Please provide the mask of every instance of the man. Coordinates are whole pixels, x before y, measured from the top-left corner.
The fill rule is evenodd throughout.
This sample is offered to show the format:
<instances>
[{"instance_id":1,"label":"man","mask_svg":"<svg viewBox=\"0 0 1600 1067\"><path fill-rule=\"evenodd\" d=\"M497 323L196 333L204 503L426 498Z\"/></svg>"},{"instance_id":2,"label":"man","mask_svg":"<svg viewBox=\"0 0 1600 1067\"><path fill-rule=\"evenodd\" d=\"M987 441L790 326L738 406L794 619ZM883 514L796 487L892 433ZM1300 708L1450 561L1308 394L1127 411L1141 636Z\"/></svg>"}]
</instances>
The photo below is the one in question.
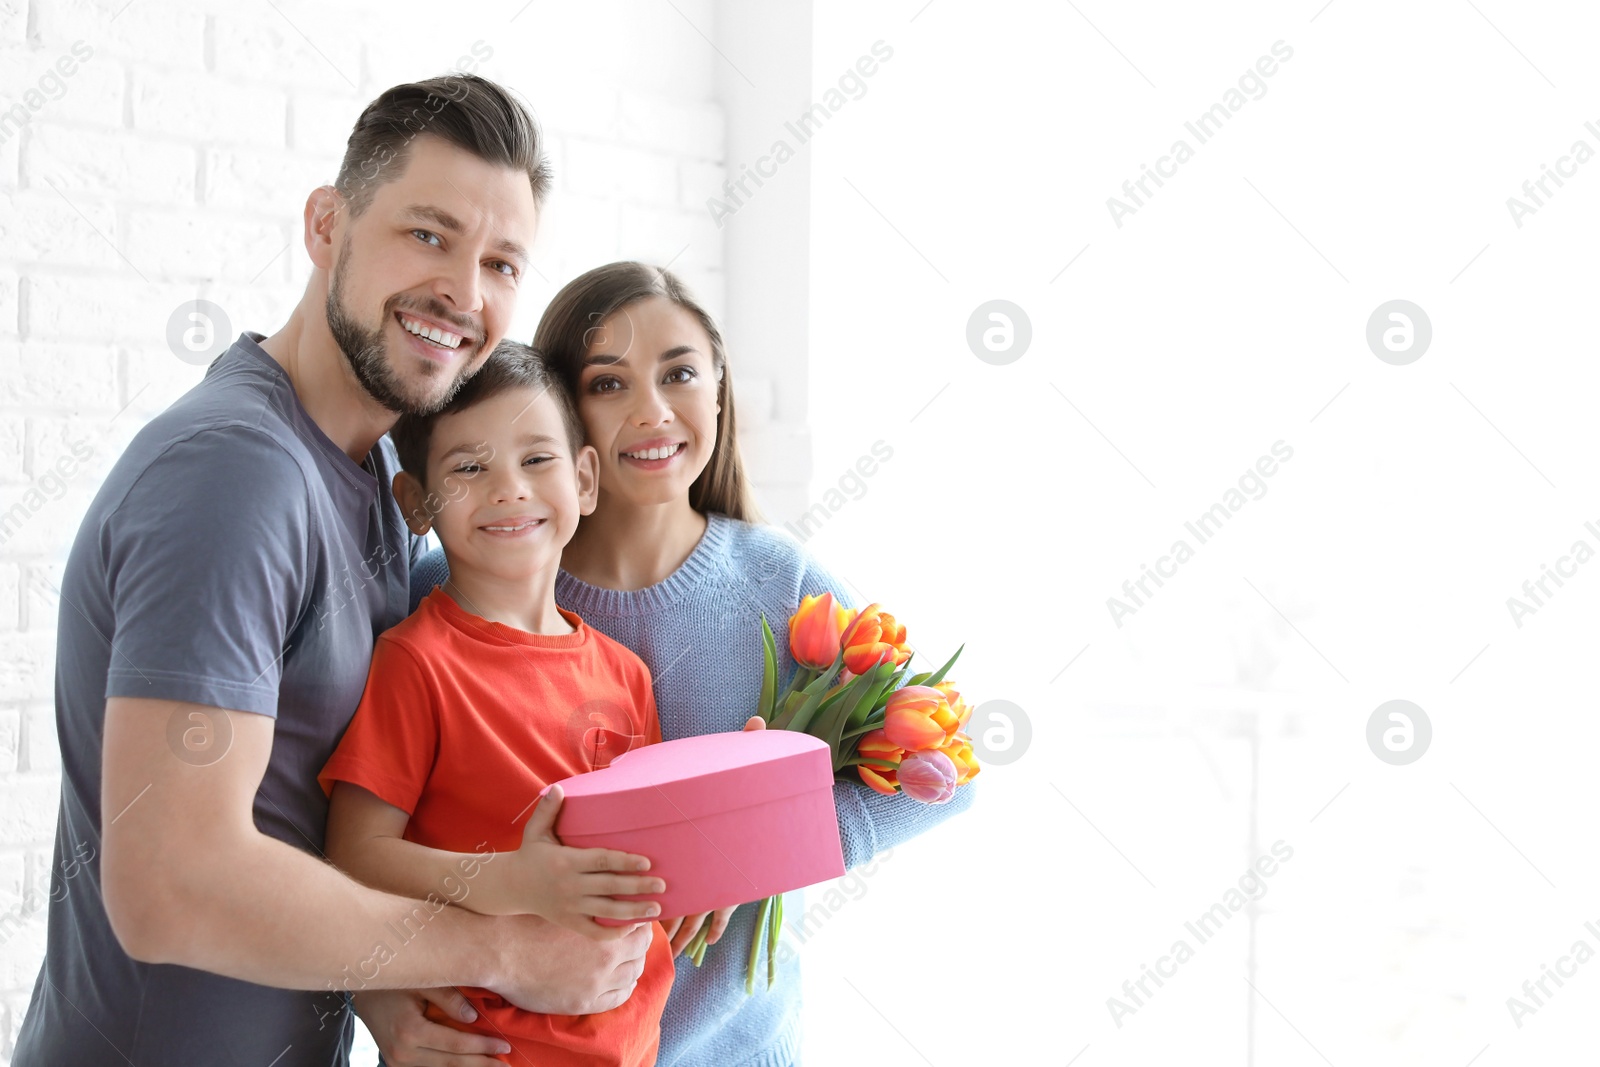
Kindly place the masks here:
<instances>
[{"instance_id":1,"label":"man","mask_svg":"<svg viewBox=\"0 0 1600 1067\"><path fill-rule=\"evenodd\" d=\"M326 804L316 779L360 699L375 636L405 616L412 545L389 487L398 464L384 434L400 414L437 411L482 364L509 324L548 179L536 123L500 86L473 76L452 76L389 89L360 116L334 185L313 191L304 210L304 239L314 270L290 321L269 337L247 332L212 364L202 382L139 433L92 503L67 561L60 614L55 701L64 769L46 954L14 1056L15 1067L344 1064L352 1028L347 990L429 988L442 1006L452 985L488 986L526 1010L574 1014L605 1010L626 1000L642 968L648 925L607 943L590 941L529 916L487 917L444 905L469 893L475 864L422 902L364 888L321 860ZM495 1040L460 1034L453 1051L491 1052Z\"/></svg>"}]
</instances>

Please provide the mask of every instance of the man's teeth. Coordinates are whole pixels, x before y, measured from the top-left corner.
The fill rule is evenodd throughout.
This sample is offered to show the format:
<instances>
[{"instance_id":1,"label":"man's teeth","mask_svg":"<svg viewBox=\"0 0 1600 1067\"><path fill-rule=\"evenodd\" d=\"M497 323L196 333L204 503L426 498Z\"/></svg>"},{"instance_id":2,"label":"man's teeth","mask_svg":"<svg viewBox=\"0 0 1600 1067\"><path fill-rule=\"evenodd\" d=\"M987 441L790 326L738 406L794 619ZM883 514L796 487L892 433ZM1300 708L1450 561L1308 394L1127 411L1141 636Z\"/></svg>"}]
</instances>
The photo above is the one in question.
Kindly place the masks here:
<instances>
[{"instance_id":1,"label":"man's teeth","mask_svg":"<svg viewBox=\"0 0 1600 1067\"><path fill-rule=\"evenodd\" d=\"M430 326L420 321L401 314L398 318L403 327L410 332L429 340L442 347L453 349L460 346L463 340L462 336Z\"/></svg>"},{"instance_id":2,"label":"man's teeth","mask_svg":"<svg viewBox=\"0 0 1600 1067\"><path fill-rule=\"evenodd\" d=\"M665 448L656 448L635 452L627 452L623 454L631 458L650 460L662 459L674 454L682 447L682 443Z\"/></svg>"},{"instance_id":3,"label":"man's teeth","mask_svg":"<svg viewBox=\"0 0 1600 1067\"><path fill-rule=\"evenodd\" d=\"M514 532L519 530L531 528L539 524L537 521L531 521L515 526L484 526L485 530L500 532Z\"/></svg>"}]
</instances>

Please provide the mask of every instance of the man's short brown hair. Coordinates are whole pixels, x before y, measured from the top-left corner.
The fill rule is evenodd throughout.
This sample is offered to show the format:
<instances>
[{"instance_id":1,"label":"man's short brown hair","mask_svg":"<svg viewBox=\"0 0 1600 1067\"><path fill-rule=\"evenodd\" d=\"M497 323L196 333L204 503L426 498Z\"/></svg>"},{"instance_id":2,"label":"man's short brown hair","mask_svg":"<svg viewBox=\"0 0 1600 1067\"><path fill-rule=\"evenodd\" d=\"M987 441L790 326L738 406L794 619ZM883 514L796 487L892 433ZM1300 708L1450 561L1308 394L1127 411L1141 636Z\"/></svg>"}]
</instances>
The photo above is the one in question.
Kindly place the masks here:
<instances>
[{"instance_id":1,"label":"man's short brown hair","mask_svg":"<svg viewBox=\"0 0 1600 1067\"><path fill-rule=\"evenodd\" d=\"M334 186L357 217L369 206L378 186L401 175L416 137L423 134L434 135L491 163L523 170L528 176L536 205L541 204L551 182L538 124L526 107L506 89L491 80L469 74L451 74L390 88L368 105L354 125Z\"/></svg>"}]
</instances>

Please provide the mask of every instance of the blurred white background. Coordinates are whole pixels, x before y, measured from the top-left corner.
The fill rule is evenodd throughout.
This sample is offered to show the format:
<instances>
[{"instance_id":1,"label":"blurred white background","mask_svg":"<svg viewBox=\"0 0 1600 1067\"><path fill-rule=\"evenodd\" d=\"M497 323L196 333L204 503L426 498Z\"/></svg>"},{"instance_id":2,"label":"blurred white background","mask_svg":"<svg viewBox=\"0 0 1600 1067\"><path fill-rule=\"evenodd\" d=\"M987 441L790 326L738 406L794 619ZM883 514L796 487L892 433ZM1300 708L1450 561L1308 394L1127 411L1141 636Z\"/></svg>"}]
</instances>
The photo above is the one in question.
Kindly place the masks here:
<instances>
[{"instance_id":1,"label":"blurred white background","mask_svg":"<svg viewBox=\"0 0 1600 1067\"><path fill-rule=\"evenodd\" d=\"M522 91L551 135L556 177L520 333L564 280L618 256L674 263L726 320L748 453L766 512L857 589L903 617L928 669L966 643L956 678L971 702L1008 701L1023 713L973 723L991 749L974 811L849 878L793 938L805 954L808 1064L1567 1064L1591 1048L1600 965L1581 965L1535 1005L1522 990L1582 942L1600 952L1600 867L1585 842L1596 804L1593 658L1600 565L1579 565L1517 624L1506 603L1582 542L1600 552L1600 501L1590 472L1597 379L1589 315L1600 164L1560 160L1600 152L1600 83L1586 50L1600 26L1587 5L1479 2L1161 5L699 0L434 6L147 0L0 0L0 515L26 511L0 549L0 907L22 920L0 946L0 1000L10 1042L37 970L58 783L50 702L56 570L97 481L132 431L199 377L165 347L166 318L182 299L214 299L238 328L273 329L304 284L297 218L307 190L330 177L354 114L380 89L491 49L477 69ZM1387 763L1368 746L1368 718L1395 698L1424 709L1432 741L1412 763ZM1410 364L1383 361L1367 343L1369 317L1395 299L1423 310L1432 341ZM1204 944L1189 929L1278 841L1293 853ZM1012 303L1008 352L969 345L969 319L995 299ZM1193 552L1140 602L1122 592L1182 540ZM1124 990L1182 940L1194 954L1136 1002ZM1138 199L1122 191L1181 141L1193 154ZM40 81L81 40L94 51L70 79ZM1229 518L1204 543L1186 527L1220 502ZM94 458L63 475L60 457L85 440ZM1205 142L1186 126L1221 104ZM1245 477L1282 442L1271 477ZM736 203L722 184L755 171Z\"/></svg>"}]
</instances>

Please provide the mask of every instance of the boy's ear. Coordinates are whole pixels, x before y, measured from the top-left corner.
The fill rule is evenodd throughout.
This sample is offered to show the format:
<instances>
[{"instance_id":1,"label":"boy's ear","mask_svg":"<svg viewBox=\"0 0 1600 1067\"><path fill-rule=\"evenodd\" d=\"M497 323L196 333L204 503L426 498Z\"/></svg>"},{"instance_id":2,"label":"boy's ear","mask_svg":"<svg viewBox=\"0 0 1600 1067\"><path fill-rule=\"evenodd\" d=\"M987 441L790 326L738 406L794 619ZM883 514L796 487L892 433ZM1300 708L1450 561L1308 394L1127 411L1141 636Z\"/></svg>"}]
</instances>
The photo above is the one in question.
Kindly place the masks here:
<instances>
[{"instance_id":1,"label":"boy's ear","mask_svg":"<svg viewBox=\"0 0 1600 1067\"><path fill-rule=\"evenodd\" d=\"M575 458L575 465L580 515L588 515L593 513L597 505L598 497L598 453L594 447L586 444L580 448Z\"/></svg>"},{"instance_id":2,"label":"boy's ear","mask_svg":"<svg viewBox=\"0 0 1600 1067\"><path fill-rule=\"evenodd\" d=\"M392 484L392 491L406 524L413 534L421 537L431 529L433 516L426 506L427 494L421 483L410 473L402 470L395 474Z\"/></svg>"}]
</instances>

